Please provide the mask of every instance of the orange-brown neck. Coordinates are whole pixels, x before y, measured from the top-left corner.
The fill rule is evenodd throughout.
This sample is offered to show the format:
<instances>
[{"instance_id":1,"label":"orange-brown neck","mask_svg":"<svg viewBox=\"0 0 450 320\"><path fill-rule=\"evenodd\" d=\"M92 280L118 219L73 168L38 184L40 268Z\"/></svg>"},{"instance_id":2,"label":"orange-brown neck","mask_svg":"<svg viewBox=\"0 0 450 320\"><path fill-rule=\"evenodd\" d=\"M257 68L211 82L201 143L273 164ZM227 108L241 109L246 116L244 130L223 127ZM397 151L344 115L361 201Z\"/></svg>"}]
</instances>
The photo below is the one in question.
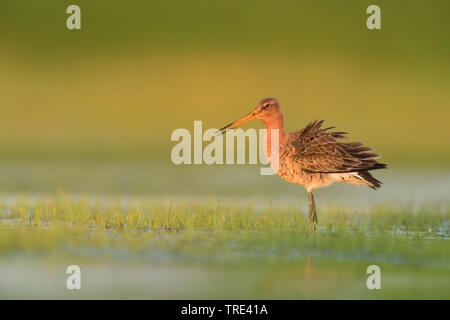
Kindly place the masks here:
<instances>
[{"instance_id":1,"label":"orange-brown neck","mask_svg":"<svg viewBox=\"0 0 450 320\"><path fill-rule=\"evenodd\" d=\"M286 135L284 129L284 118L282 113L281 112L275 117L268 118L266 119L261 119L264 123L266 130L265 140L266 142L266 156L270 159L271 155L272 139L272 129L277 129L278 135L278 146L281 146L282 143L286 137Z\"/></svg>"}]
</instances>

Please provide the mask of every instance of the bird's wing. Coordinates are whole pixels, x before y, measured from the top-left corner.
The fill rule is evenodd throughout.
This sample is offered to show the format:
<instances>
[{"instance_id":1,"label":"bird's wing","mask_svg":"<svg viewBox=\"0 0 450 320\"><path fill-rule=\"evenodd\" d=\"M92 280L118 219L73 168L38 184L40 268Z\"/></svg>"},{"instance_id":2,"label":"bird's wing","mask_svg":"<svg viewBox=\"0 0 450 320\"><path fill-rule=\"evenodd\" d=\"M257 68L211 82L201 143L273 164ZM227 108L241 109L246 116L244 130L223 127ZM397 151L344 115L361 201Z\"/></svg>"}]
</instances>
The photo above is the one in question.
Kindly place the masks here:
<instances>
[{"instance_id":1,"label":"bird's wing","mask_svg":"<svg viewBox=\"0 0 450 320\"><path fill-rule=\"evenodd\" d=\"M377 162L378 155L370 152L370 148L363 146L360 142L345 143L338 141L345 138L345 132L329 132L335 127L322 128L323 120L317 121L317 120L307 125L304 129L290 134L286 142L283 143L282 150L289 152L294 161L304 170L317 173L327 173L350 172L383 168L386 166Z\"/></svg>"}]
</instances>

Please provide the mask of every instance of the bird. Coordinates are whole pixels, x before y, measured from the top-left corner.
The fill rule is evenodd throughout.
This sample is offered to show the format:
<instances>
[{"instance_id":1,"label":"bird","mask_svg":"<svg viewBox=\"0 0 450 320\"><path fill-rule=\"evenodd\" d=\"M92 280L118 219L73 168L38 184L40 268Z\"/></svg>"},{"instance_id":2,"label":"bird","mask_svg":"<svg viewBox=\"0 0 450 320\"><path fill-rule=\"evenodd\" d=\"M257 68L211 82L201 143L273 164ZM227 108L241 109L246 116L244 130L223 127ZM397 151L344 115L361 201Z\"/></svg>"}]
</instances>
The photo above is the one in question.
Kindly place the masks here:
<instances>
[{"instance_id":1,"label":"bird","mask_svg":"<svg viewBox=\"0 0 450 320\"><path fill-rule=\"evenodd\" d=\"M313 191L318 188L323 188L335 183L344 183L367 186L375 190L381 187L382 182L373 177L369 171L388 168L386 164L380 163L376 160L380 156L372 152L371 148L365 146L360 142L343 142L348 132L331 131L337 127L323 127L324 120L316 120L309 123L301 130L287 133L284 129L284 116L278 100L274 98L266 98L261 100L255 109L244 117L225 126L218 130L218 134L222 134L255 119L262 120L266 128L265 141L265 152L273 167L273 159L277 159L277 174L286 181L303 186L308 193L309 207L308 223L316 230L318 223L316 206ZM273 129L278 131L278 150L272 150L271 143Z\"/></svg>"}]
</instances>

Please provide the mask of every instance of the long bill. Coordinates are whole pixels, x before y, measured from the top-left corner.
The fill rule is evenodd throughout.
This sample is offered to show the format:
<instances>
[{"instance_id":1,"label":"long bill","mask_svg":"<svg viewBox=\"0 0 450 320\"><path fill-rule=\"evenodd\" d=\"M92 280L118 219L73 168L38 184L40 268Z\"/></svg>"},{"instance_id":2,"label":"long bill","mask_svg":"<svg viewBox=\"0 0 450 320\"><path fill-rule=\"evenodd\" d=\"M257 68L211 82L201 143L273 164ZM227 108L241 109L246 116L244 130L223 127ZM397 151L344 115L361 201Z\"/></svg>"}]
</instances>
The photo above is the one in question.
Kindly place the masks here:
<instances>
[{"instance_id":1,"label":"long bill","mask_svg":"<svg viewBox=\"0 0 450 320\"><path fill-rule=\"evenodd\" d=\"M256 118L257 112L255 111L252 112L242 118L227 125L217 131L218 135L220 135L224 133L229 130L233 129L242 125Z\"/></svg>"}]
</instances>

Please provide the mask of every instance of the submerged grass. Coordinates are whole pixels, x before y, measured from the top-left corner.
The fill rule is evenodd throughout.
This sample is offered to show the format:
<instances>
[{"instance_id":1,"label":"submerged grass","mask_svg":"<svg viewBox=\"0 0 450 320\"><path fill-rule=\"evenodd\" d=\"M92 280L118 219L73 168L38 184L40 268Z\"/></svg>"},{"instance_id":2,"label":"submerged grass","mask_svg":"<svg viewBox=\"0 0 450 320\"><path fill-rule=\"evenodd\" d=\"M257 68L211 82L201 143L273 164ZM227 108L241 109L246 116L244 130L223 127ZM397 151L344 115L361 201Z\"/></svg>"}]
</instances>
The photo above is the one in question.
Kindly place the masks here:
<instances>
[{"instance_id":1,"label":"submerged grass","mask_svg":"<svg viewBox=\"0 0 450 320\"><path fill-rule=\"evenodd\" d=\"M182 275L191 267L207 274L215 271L215 276L199 286L204 291L175 294L181 285L174 284L172 298L200 297L269 298L330 298L332 292L340 297L370 297L364 289L365 268L372 263L393 272L388 274L393 288L380 297L408 297L412 285L420 287L423 283L427 289L414 295L420 297L448 297L450 254L448 221L450 217L450 209L435 207L423 207L415 210L405 207L379 207L364 211L331 208L320 212L320 228L315 232L308 226L306 214L294 209L264 208L258 209L230 204L226 206L215 203L205 204L148 202L125 204L118 200L111 204L97 200L56 196L46 200L32 201L25 198L0 205L0 254L4 263L20 260L21 264L51 261L58 263L73 261L89 266L100 263L111 268L130 268L134 265L170 268L181 268ZM346 284L330 280L330 275L348 280L347 285L359 279L358 290L342 291L335 288ZM125 297L162 297L155 291L151 294L142 288L136 291L131 290ZM272 279L276 270L281 271L279 282ZM264 291L259 290L267 281L271 284ZM233 272L242 273L240 277L226 275ZM246 277L246 284L237 281ZM302 271L312 269L313 275ZM397 280L400 275L408 280ZM215 290L211 289L211 283L215 283ZM243 289L236 293L235 287ZM421 274L420 281L415 278Z\"/></svg>"},{"instance_id":2,"label":"submerged grass","mask_svg":"<svg viewBox=\"0 0 450 320\"><path fill-rule=\"evenodd\" d=\"M274 208L256 209L250 206L224 206L218 203L211 204L147 202L123 205L118 198L113 204L104 204L98 199L80 198L75 200L70 197L57 196L51 199L34 201L23 199L7 204L0 204L0 222L4 228L11 226L18 227L77 228L101 231L106 230L125 231L165 231L169 232L192 231L263 231L282 232L291 230L298 231L308 231L309 227L306 223L306 214L295 209L289 210ZM434 235L446 235L448 231L448 220L450 216L450 210L439 206L418 208L377 206L373 209L363 211L338 208L330 208L320 212L321 226L318 232L371 232L392 233L413 231Z\"/></svg>"},{"instance_id":3,"label":"submerged grass","mask_svg":"<svg viewBox=\"0 0 450 320\"><path fill-rule=\"evenodd\" d=\"M80 199L74 200L69 197L56 197L45 201L18 200L11 204L3 204L1 208L0 223L0 248L2 252L23 247L39 248L54 247L61 243L73 243L94 244L101 239L113 246L115 242L137 248L157 238L162 245L167 238L171 241L195 241L212 238L218 241L222 240L251 239L274 241L292 241L304 245L312 240L316 243L326 240L340 239L344 243L353 241L358 244L363 241L405 241L448 240L450 210L437 207L425 207L414 210L409 208L379 207L371 210L361 211L332 208L320 212L320 226L316 233L312 231L308 223L306 214L294 209L288 210L273 208L256 209L251 207L236 207L232 205L183 203L182 204L146 202L136 204L122 205L119 199L112 204L104 204L98 200Z\"/></svg>"}]
</instances>

